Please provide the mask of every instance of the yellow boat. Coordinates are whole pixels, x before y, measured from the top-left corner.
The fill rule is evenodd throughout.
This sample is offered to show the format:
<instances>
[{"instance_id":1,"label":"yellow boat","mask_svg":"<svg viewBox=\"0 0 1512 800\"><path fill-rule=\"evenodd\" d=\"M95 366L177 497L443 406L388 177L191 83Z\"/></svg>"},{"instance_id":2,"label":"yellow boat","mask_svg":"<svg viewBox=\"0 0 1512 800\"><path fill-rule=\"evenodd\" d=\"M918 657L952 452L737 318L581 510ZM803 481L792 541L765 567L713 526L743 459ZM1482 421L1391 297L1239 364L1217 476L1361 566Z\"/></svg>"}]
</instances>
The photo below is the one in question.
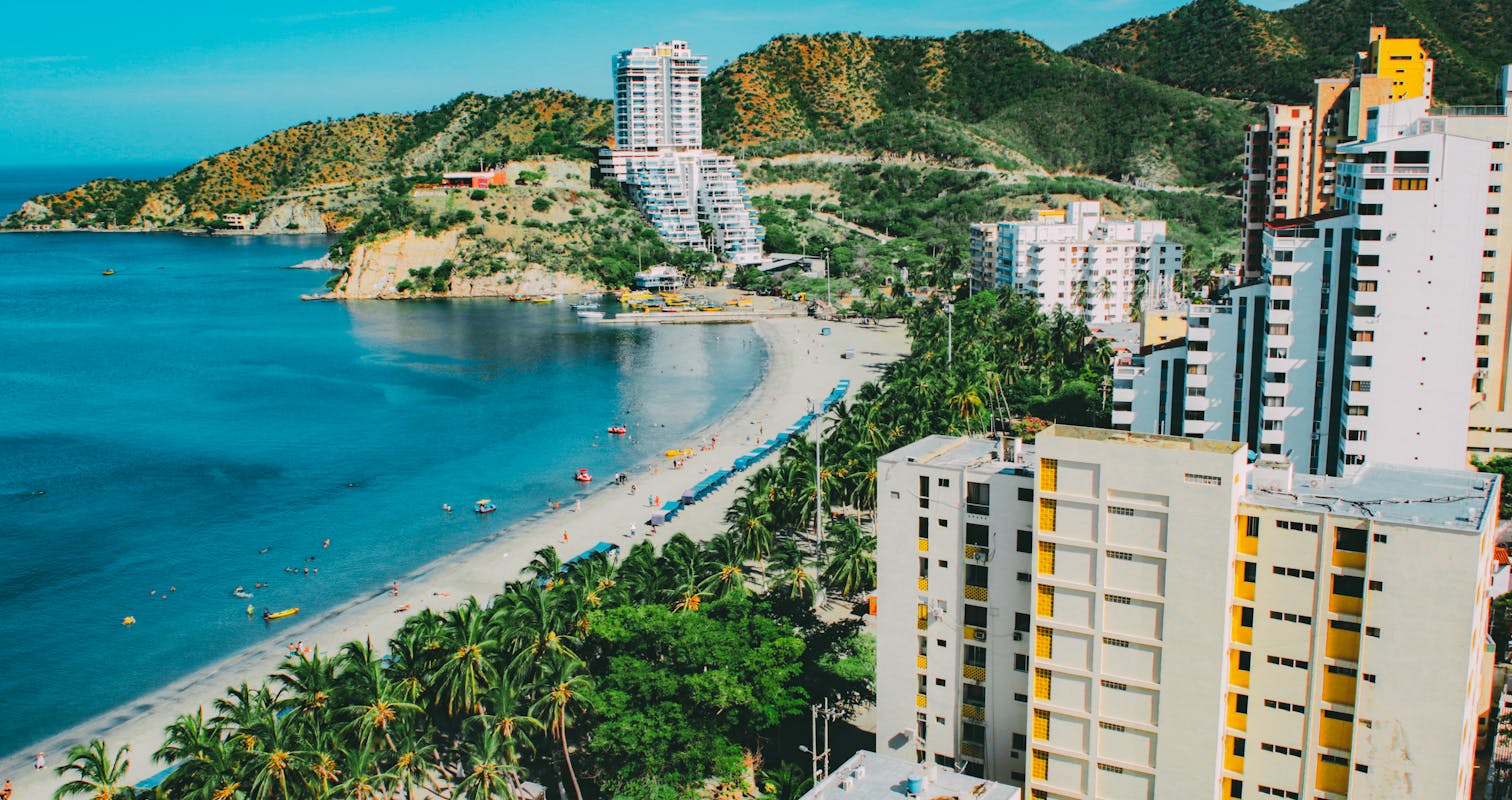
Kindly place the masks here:
<instances>
[{"instance_id":1,"label":"yellow boat","mask_svg":"<svg viewBox=\"0 0 1512 800\"><path fill-rule=\"evenodd\" d=\"M668 450L664 452L667 458L676 458L690 455L693 451L690 449L684 449L682 450Z\"/></svg>"},{"instance_id":2,"label":"yellow boat","mask_svg":"<svg viewBox=\"0 0 1512 800\"><path fill-rule=\"evenodd\" d=\"M101 272L102 275L108 276L116 274L116 271L113 269L107 269Z\"/></svg>"},{"instance_id":3,"label":"yellow boat","mask_svg":"<svg viewBox=\"0 0 1512 800\"><path fill-rule=\"evenodd\" d=\"M299 607L293 607L277 612L269 612L265 611L263 617L266 620L273 620L293 616L299 612Z\"/></svg>"}]
</instances>

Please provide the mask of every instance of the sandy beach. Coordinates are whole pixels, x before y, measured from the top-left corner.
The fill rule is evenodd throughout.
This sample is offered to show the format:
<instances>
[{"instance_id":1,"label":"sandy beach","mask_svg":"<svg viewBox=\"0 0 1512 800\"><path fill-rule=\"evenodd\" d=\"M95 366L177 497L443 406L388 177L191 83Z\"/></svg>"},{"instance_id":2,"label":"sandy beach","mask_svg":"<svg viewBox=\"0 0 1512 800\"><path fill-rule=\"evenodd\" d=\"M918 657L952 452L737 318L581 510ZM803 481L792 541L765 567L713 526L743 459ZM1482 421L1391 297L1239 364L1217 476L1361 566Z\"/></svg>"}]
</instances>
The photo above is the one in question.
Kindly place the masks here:
<instances>
[{"instance_id":1,"label":"sandy beach","mask_svg":"<svg viewBox=\"0 0 1512 800\"><path fill-rule=\"evenodd\" d=\"M279 623L279 637L267 644L239 652L122 706L0 760L0 780L14 780L16 800L46 800L63 783L52 768L64 763L68 746L103 737L113 747L131 744L129 781L138 782L164 769L150 758L161 744L163 729L179 714L210 706L231 684L262 682L288 653L288 645L297 641L333 653L345 642L367 638L384 643L406 617L424 608L446 610L471 594L486 599L519 574L537 548L555 545L566 559L603 541L626 546L645 537L660 544L677 531L704 540L722 530L722 514L748 473L743 473L651 535L649 497L676 498L710 472L728 467L734 459L800 418L842 378L852 381L848 401L863 382L877 379L883 366L907 353L907 336L901 323L866 326L793 317L762 320L754 323L769 349L768 371L753 393L727 416L697 433L685 444L697 454L679 471L665 457L644 462L629 473L636 490L611 484L608 476L597 476L600 487L582 502L581 510L540 511L398 579L398 598L388 585L374 586L370 593L333 608L303 610L299 616ZM36 771L31 762L38 751L47 753L48 770ZM43 674L38 679L67 680L67 676ZM698 450L717 436L717 444L711 450ZM472 514L471 508L458 508L455 513ZM832 335L819 335L824 326L832 329ZM856 357L841 358L850 349Z\"/></svg>"}]
</instances>

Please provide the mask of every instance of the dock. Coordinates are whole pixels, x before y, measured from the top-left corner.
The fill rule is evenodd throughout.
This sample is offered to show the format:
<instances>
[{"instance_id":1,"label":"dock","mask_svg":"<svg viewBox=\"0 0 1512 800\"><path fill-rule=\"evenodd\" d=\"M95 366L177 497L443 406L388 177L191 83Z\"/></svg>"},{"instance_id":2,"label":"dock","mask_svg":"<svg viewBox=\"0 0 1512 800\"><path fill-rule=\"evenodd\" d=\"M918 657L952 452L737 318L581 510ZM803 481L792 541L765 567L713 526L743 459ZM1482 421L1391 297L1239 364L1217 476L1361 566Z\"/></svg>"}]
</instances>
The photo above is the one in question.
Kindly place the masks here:
<instances>
[{"instance_id":1,"label":"dock","mask_svg":"<svg viewBox=\"0 0 1512 800\"><path fill-rule=\"evenodd\" d=\"M790 312L722 311L707 312L699 311L677 312L638 312L622 313L612 317L579 317L580 321L592 324L621 325L656 324L731 324L750 323L760 319L767 318L797 316Z\"/></svg>"}]
</instances>

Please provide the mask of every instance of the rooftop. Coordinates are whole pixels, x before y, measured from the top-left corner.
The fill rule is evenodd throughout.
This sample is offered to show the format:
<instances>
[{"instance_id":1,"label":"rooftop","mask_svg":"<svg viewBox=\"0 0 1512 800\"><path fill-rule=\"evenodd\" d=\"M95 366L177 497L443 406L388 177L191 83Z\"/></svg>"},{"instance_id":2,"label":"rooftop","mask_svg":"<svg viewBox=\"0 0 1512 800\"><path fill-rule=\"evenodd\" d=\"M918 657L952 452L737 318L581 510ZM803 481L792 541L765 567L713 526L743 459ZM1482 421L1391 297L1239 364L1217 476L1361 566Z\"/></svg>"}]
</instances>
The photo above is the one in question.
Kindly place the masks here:
<instances>
[{"instance_id":1,"label":"rooftop","mask_svg":"<svg viewBox=\"0 0 1512 800\"><path fill-rule=\"evenodd\" d=\"M961 436L931 435L904 446L882 457L881 461L909 462L944 468L969 468L978 467L1002 460L1000 444L996 439L972 438Z\"/></svg>"},{"instance_id":2,"label":"rooftop","mask_svg":"<svg viewBox=\"0 0 1512 800\"><path fill-rule=\"evenodd\" d=\"M917 797L927 800L1018 800L1021 795L1019 790L1004 784L965 775L931 765L922 765L864 750L858 752L800 799L803 800L892 800L896 798ZM922 784L920 792L910 795L908 791L909 778L919 779Z\"/></svg>"},{"instance_id":3,"label":"rooftop","mask_svg":"<svg viewBox=\"0 0 1512 800\"><path fill-rule=\"evenodd\" d=\"M1231 454L1240 451L1245 445L1235 442L1152 434L1060 424L1055 424L1039 435L1091 441L1123 442L1142 446L1203 452Z\"/></svg>"},{"instance_id":4,"label":"rooftop","mask_svg":"<svg viewBox=\"0 0 1512 800\"><path fill-rule=\"evenodd\" d=\"M1368 466L1356 475L1342 477L1298 475L1291 481L1291 490L1250 488L1243 500L1251 504L1313 512L1319 511L1398 523L1471 531L1479 530L1497 497L1497 476L1481 472L1393 465Z\"/></svg>"}]
</instances>

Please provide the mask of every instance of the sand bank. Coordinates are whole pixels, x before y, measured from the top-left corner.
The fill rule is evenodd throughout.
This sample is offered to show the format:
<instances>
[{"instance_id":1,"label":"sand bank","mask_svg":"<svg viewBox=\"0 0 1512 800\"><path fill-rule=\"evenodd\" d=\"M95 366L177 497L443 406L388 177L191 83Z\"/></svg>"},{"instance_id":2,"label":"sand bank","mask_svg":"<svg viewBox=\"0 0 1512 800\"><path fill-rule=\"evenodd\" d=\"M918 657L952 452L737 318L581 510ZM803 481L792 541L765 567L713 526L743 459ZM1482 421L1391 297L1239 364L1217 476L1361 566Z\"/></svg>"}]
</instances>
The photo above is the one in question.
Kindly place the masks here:
<instances>
[{"instance_id":1,"label":"sand bank","mask_svg":"<svg viewBox=\"0 0 1512 800\"><path fill-rule=\"evenodd\" d=\"M674 470L664 457L643 463L630 473L637 492L603 481L603 486L583 500L581 510L541 511L423 567L399 580L399 597L391 597L389 586L373 586L371 593L334 608L304 609L299 616L278 623L279 637L265 645L250 648L176 680L161 689L0 760L0 780L15 780L15 800L45 800L62 784L51 768L63 763L68 746L103 737L112 747L131 743L129 781L137 782L162 770L150 757L161 744L163 730L178 714L209 706L233 684L262 682L287 654L287 644L300 641L332 654L345 642L370 637L375 643L387 641L407 616L425 608L448 610L470 594L486 599L519 575L535 550L553 544L568 558L604 540L627 547L632 524L638 535L660 544L677 531L704 540L721 531L723 512L748 473L742 473L653 535L649 535L650 497L676 498L710 472L724 468L755 445L791 424L844 378L852 382L852 394L864 382L877 379L883 366L907 352L907 340L902 325L864 326L792 317L763 319L755 324L769 347L768 372L753 392L730 414L694 435L687 444L696 454L684 469ZM37 751L47 752L49 770L37 772L30 762ZM699 443L718 437L713 450L698 451ZM46 675L48 680L68 680L66 675ZM822 327L832 328L832 335L820 336ZM840 357L852 349L856 358Z\"/></svg>"}]
</instances>

